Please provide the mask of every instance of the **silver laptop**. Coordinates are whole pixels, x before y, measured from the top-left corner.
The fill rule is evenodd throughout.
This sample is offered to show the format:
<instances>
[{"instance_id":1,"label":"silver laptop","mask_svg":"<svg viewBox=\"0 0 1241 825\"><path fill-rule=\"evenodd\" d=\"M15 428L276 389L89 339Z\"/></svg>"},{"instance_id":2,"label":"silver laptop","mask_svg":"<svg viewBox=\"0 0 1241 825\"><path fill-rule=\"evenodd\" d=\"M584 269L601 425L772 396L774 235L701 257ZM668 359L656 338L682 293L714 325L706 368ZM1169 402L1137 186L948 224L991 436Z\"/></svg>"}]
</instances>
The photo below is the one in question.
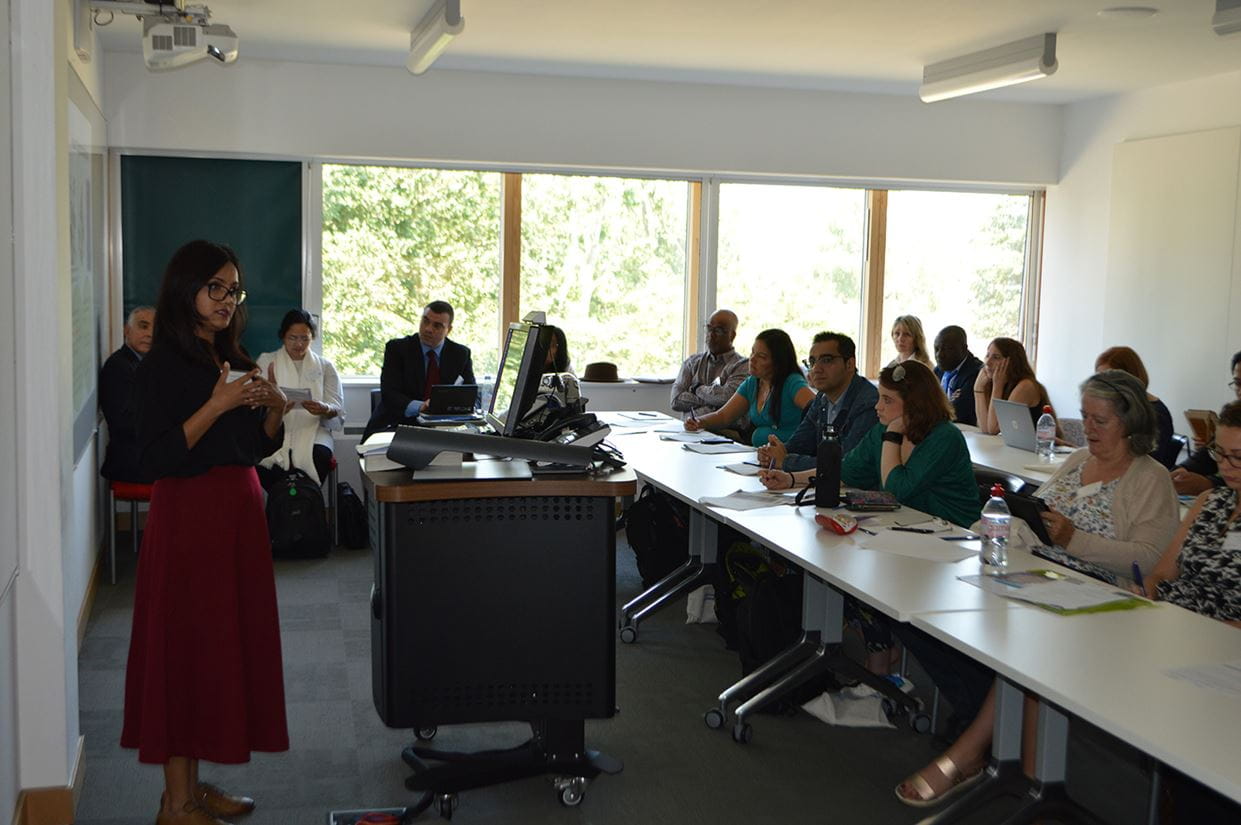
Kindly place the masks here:
<instances>
[{"instance_id":1,"label":"silver laptop","mask_svg":"<svg viewBox=\"0 0 1241 825\"><path fill-rule=\"evenodd\" d=\"M992 400L1004 443L1008 446L1032 452L1036 451L1036 431L1031 417L1030 408L1022 403L1002 400Z\"/></svg>"}]
</instances>

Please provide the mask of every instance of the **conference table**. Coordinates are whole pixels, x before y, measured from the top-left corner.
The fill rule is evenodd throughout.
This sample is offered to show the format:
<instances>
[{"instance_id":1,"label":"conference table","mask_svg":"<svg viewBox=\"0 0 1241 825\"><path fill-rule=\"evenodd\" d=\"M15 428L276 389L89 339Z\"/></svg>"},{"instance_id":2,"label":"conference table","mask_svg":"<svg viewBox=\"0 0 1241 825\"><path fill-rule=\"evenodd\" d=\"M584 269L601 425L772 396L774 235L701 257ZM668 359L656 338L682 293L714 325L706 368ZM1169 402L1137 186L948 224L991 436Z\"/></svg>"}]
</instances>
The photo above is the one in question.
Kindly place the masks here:
<instances>
[{"instance_id":1,"label":"conference table","mask_svg":"<svg viewBox=\"0 0 1241 825\"><path fill-rule=\"evenodd\" d=\"M805 654L807 636L821 648L840 640L840 605L845 594L857 598L897 621L906 622L997 671L999 694L990 778L933 818L937 824L952 821L1000 787L1026 783L1020 772L1021 711L1023 690L1040 696L1040 738L1032 803L1048 814L1064 809L1063 783L1069 717L1081 718L1236 801L1241 803L1241 763L1234 744L1241 739L1241 696L1167 675L1170 668L1241 662L1241 631L1172 605L1160 604L1131 610L1064 616L996 596L957 577L986 570L974 555L950 564L861 548L856 534L841 537L818 527L813 507L776 506L750 510L733 510L699 504L700 497L763 489L759 480L718 469L720 465L756 460L752 451L700 456L631 426L617 426L610 441L623 451L639 478L689 504L696 519L725 524L799 565L804 571L803 640L782 655ZM1037 485L1051 474L1037 468L1034 454L1005 446L1000 438L962 428L975 466L1019 476ZM1010 550L1009 569L1057 569L1073 578L1081 577L1023 551ZM907 508L862 522L872 530L898 520L906 524L926 518ZM709 564L715 549L702 543L706 527L697 530L696 564ZM719 723L727 718L727 700L743 693L735 684L721 694ZM774 671L787 674L786 662L772 661ZM665 588L662 605L673 594ZM737 711L754 710L744 702Z\"/></svg>"}]
</instances>

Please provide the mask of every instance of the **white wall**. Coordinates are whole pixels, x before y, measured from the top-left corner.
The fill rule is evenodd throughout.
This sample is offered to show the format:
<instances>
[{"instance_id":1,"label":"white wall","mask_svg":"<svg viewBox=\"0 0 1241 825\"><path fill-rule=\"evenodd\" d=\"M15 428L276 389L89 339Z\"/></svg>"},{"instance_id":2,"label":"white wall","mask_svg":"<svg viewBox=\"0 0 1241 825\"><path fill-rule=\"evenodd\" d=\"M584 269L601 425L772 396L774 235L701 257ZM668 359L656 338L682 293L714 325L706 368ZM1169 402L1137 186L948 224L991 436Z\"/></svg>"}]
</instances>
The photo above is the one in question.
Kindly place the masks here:
<instances>
[{"instance_id":1,"label":"white wall","mask_svg":"<svg viewBox=\"0 0 1241 825\"><path fill-rule=\"evenodd\" d=\"M1218 380L1192 395L1164 389L1176 383L1167 369L1151 373L1151 390L1166 400L1178 430L1186 429L1179 412L1190 407L1217 407L1227 400L1228 359L1241 345L1241 314L1233 300L1228 329L1228 346L1220 352L1215 335L1203 336L1193 316L1166 317L1163 326L1149 329L1107 313L1108 279L1108 251L1114 150L1118 142L1241 125L1241 71L1163 87L1067 106L1059 185L1048 189L1037 370L1063 415L1078 410L1077 384L1092 372L1095 356L1114 341L1104 339L1105 332L1126 336L1139 353L1175 352L1181 362L1209 362L1218 365ZM1167 288L1191 292L1208 278L1193 270L1171 273ZM1201 301L1229 302L1229 295L1203 295Z\"/></svg>"},{"instance_id":2,"label":"white wall","mask_svg":"<svg viewBox=\"0 0 1241 825\"><path fill-rule=\"evenodd\" d=\"M1059 165L1061 107L959 100L929 106L909 97L434 70L415 78L403 69L267 62L243 57L233 66L199 64L174 72L148 73L137 53L108 54L105 94L110 146L121 148L250 153L302 157L397 159L734 173L1035 184L1055 182Z\"/></svg>"}]
</instances>

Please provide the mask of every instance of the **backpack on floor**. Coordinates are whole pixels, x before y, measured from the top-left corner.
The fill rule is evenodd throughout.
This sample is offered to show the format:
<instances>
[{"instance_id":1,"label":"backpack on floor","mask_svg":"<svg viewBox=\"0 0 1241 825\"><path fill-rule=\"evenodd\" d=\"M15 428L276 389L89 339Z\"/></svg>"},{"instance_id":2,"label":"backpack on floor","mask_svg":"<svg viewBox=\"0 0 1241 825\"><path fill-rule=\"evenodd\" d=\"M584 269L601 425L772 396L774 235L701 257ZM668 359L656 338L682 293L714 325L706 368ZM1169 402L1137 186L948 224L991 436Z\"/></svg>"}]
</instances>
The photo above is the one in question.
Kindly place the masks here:
<instances>
[{"instance_id":1,"label":"backpack on floor","mask_svg":"<svg viewBox=\"0 0 1241 825\"><path fill-rule=\"evenodd\" d=\"M801 632L802 577L796 569L777 574L762 551L744 543L736 543L730 547L725 556L726 575L731 584L731 605L743 675L748 674L795 642Z\"/></svg>"},{"instance_id":2,"label":"backpack on floor","mask_svg":"<svg viewBox=\"0 0 1241 825\"><path fill-rule=\"evenodd\" d=\"M627 541L634 551L643 588L647 589L688 560L689 531L688 524L688 507L673 497L647 484L617 525L626 529Z\"/></svg>"},{"instance_id":3,"label":"backpack on floor","mask_svg":"<svg viewBox=\"0 0 1241 825\"><path fill-rule=\"evenodd\" d=\"M293 559L316 558L327 556L332 546L321 487L301 469L291 468L269 489L266 510L273 557Z\"/></svg>"},{"instance_id":4,"label":"backpack on floor","mask_svg":"<svg viewBox=\"0 0 1241 825\"><path fill-rule=\"evenodd\" d=\"M361 500L348 482L341 481L337 486L337 520L340 546L353 549L369 549L370 544L366 510Z\"/></svg>"}]
</instances>

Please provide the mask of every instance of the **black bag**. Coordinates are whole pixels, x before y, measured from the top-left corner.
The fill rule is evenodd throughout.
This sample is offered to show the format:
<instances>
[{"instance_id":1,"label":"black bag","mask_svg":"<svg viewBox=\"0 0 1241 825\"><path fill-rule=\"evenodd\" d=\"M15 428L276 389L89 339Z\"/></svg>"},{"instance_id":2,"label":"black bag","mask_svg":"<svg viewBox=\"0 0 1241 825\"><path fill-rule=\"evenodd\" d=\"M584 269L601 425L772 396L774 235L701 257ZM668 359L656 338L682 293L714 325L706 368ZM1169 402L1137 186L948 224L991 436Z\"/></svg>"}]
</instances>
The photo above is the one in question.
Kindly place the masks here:
<instances>
[{"instance_id":1,"label":"black bag","mask_svg":"<svg viewBox=\"0 0 1241 825\"><path fill-rule=\"evenodd\" d=\"M274 558L317 558L327 556L331 548L331 540L322 493L319 485L300 469L292 468L272 486L268 493L266 513Z\"/></svg>"},{"instance_id":2,"label":"black bag","mask_svg":"<svg viewBox=\"0 0 1241 825\"><path fill-rule=\"evenodd\" d=\"M689 531L688 524L689 517L687 505L647 484L636 501L631 505L618 526L626 528L628 543L634 550L643 588L647 589L688 560Z\"/></svg>"},{"instance_id":3,"label":"black bag","mask_svg":"<svg viewBox=\"0 0 1241 825\"><path fill-rule=\"evenodd\" d=\"M798 638L801 628L802 578L795 569L778 574L762 552L746 544L738 543L730 547L725 556L725 569L732 584L731 605L743 675L748 674L791 645Z\"/></svg>"},{"instance_id":4,"label":"black bag","mask_svg":"<svg viewBox=\"0 0 1241 825\"><path fill-rule=\"evenodd\" d=\"M349 483L341 481L337 486L337 521L340 546L353 549L369 549L370 544L367 517L364 505Z\"/></svg>"}]
</instances>

